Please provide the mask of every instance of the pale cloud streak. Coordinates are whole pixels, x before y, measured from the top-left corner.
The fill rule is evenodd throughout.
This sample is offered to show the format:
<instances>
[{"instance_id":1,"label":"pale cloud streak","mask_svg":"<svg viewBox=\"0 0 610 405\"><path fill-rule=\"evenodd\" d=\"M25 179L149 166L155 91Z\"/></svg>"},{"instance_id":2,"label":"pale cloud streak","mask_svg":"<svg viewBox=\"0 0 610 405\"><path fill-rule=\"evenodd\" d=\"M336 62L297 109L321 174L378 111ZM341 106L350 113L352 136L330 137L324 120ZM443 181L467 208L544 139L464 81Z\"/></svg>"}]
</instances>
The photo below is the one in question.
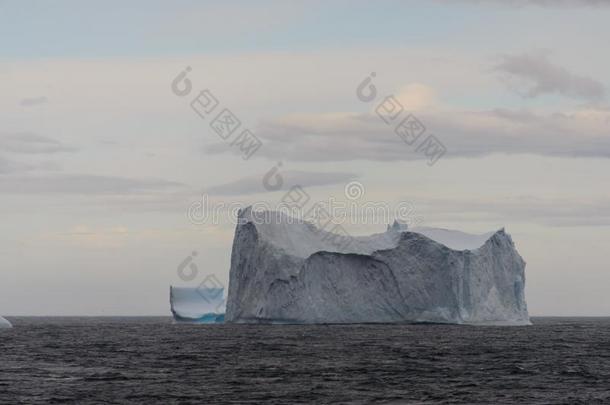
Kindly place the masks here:
<instances>
[{"instance_id":1,"label":"pale cloud streak","mask_svg":"<svg viewBox=\"0 0 610 405\"><path fill-rule=\"evenodd\" d=\"M175 190L184 187L181 183L159 179L138 179L110 176L57 174L59 175L31 176L0 176L0 193L5 194L70 194L93 195L120 195Z\"/></svg>"},{"instance_id":2,"label":"pale cloud streak","mask_svg":"<svg viewBox=\"0 0 610 405\"><path fill-rule=\"evenodd\" d=\"M27 170L28 166L23 164L6 158L2 156L0 156L0 174L4 174L16 172L22 170Z\"/></svg>"},{"instance_id":3,"label":"pale cloud streak","mask_svg":"<svg viewBox=\"0 0 610 405\"><path fill-rule=\"evenodd\" d=\"M20 101L20 105L23 107L29 107L41 105L45 104L48 102L48 98L45 96L39 96L41 97L36 97L24 98Z\"/></svg>"},{"instance_id":4,"label":"pale cloud streak","mask_svg":"<svg viewBox=\"0 0 610 405\"><path fill-rule=\"evenodd\" d=\"M52 138L29 132L21 132L19 133L0 133L0 151L24 154L51 154L61 152L72 152L77 150L76 148L65 145L61 142Z\"/></svg>"},{"instance_id":5,"label":"pale cloud streak","mask_svg":"<svg viewBox=\"0 0 610 405\"><path fill-rule=\"evenodd\" d=\"M343 184L358 178L359 176L353 173L329 172L310 172L285 170L281 172L282 184L276 191L286 191L291 187L295 185L299 185L303 187L327 186L328 185ZM267 192L264 186L263 181L265 174L264 172L259 176L255 176L245 177L231 182L210 187L205 190L208 194L231 196L261 193Z\"/></svg>"},{"instance_id":6,"label":"pale cloud streak","mask_svg":"<svg viewBox=\"0 0 610 405\"><path fill-rule=\"evenodd\" d=\"M485 221L506 224L507 218L513 223L520 222L555 227L605 227L610 226L610 198L589 198L585 200L573 197L567 198L551 198L540 196L528 195L526 196L504 196L500 198L486 198L479 196L475 198L429 199L422 204L427 215L440 223L454 221L458 222L464 220L465 216L474 221Z\"/></svg>"}]
</instances>

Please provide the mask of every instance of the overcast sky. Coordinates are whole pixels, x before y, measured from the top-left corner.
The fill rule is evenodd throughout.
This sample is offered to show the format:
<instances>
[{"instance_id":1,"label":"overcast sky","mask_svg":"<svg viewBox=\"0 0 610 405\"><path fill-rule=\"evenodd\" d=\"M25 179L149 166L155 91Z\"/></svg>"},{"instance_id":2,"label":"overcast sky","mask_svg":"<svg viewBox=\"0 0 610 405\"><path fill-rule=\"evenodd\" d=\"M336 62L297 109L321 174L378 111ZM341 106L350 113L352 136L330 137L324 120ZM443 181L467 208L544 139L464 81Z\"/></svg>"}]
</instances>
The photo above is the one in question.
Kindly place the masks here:
<instances>
[{"instance_id":1,"label":"overcast sky","mask_svg":"<svg viewBox=\"0 0 610 405\"><path fill-rule=\"evenodd\" d=\"M185 213L205 192L214 203L278 202L291 185L302 184L314 200L343 199L345 184L356 180L365 187L360 202L411 203L423 224L480 233L507 227L526 263L526 295L531 315L610 315L610 274L605 248L610 237L610 54L606 51L610 30L610 2L589 0L437 1L217 2L103 1L0 1L0 315L169 315L169 284L196 285L211 273L227 284L234 225L228 222L204 225L191 222ZM446 153L433 166L376 114L377 105L391 95L446 147ZM209 126L220 108L228 108L264 145L247 161ZM189 103L205 88L219 101L218 110L202 118ZM186 284L177 277L177 266L195 250L198 278ZM276 192L262 187L263 176L277 164L284 183ZM181 97L172 91L172 81L189 66L190 94ZM357 97L357 87L374 72L375 99L366 103ZM354 235L385 230L385 224L345 224Z\"/></svg>"}]
</instances>

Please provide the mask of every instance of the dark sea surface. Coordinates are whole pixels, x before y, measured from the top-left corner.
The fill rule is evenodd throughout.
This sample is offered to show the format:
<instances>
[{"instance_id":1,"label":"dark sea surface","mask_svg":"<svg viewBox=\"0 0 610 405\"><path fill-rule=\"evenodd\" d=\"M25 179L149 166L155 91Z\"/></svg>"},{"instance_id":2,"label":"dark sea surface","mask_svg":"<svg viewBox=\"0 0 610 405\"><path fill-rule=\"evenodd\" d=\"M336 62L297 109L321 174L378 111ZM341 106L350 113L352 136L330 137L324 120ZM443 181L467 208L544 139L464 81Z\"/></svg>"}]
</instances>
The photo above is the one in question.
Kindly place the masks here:
<instances>
[{"instance_id":1,"label":"dark sea surface","mask_svg":"<svg viewBox=\"0 0 610 405\"><path fill-rule=\"evenodd\" d=\"M610 318L533 318L534 325L522 327L487 327L432 325L325 325L311 326L249 325L198 325L174 324L170 318L9 318L15 328L0 331L0 404L55 403L59 404L120 403L155 404L289 403L490 404L610 404Z\"/></svg>"}]
</instances>

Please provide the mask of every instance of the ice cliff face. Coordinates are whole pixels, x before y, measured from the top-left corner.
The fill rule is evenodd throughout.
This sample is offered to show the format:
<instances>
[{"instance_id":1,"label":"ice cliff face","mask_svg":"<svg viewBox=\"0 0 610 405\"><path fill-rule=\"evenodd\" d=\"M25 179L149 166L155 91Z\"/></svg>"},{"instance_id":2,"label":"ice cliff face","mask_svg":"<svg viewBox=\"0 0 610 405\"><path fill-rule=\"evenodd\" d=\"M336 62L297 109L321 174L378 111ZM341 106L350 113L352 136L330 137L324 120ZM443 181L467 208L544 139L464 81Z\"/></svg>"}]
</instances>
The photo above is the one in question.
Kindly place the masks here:
<instances>
[{"instance_id":1,"label":"ice cliff face","mask_svg":"<svg viewBox=\"0 0 610 405\"><path fill-rule=\"evenodd\" d=\"M12 326L10 322L4 318L0 316L0 329L9 328L13 327Z\"/></svg>"},{"instance_id":2,"label":"ice cliff face","mask_svg":"<svg viewBox=\"0 0 610 405\"><path fill-rule=\"evenodd\" d=\"M389 323L432 322L466 324L502 324L517 325L530 324L524 296L524 261L517 252L509 235L503 230L483 235L471 235L456 231L431 228L414 228L412 232L396 222L384 233L338 241L334 235L276 212L257 213L248 208L240 211L232 252L226 321L242 323Z\"/></svg>"},{"instance_id":3,"label":"ice cliff face","mask_svg":"<svg viewBox=\"0 0 610 405\"><path fill-rule=\"evenodd\" d=\"M171 310L175 320L179 322L202 323L218 323L224 321L225 303L223 295L224 293L224 288L180 287L176 287L170 286L170 298Z\"/></svg>"}]
</instances>

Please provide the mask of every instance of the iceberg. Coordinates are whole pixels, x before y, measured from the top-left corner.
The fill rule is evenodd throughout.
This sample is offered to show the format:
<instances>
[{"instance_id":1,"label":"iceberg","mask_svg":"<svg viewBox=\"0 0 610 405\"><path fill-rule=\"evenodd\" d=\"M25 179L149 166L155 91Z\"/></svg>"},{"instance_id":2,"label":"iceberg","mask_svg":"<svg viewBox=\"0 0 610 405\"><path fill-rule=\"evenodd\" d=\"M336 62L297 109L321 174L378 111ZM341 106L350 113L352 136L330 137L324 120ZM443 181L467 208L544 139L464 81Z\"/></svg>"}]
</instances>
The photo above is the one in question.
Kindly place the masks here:
<instances>
[{"instance_id":1,"label":"iceberg","mask_svg":"<svg viewBox=\"0 0 610 405\"><path fill-rule=\"evenodd\" d=\"M12 328L12 326L10 322L4 318L0 316L0 329L5 329Z\"/></svg>"},{"instance_id":2,"label":"iceberg","mask_svg":"<svg viewBox=\"0 0 610 405\"><path fill-rule=\"evenodd\" d=\"M510 236L504 229L480 235L473 235L458 231L424 227L410 229L405 225L395 221L385 232L366 236L346 237L322 230L310 222L300 221L280 212L268 211L258 212L249 207L240 211L232 248L226 322L237 323L430 323L513 325L530 325L524 293L525 277L525 262L518 253Z\"/></svg>"},{"instance_id":3,"label":"iceberg","mask_svg":"<svg viewBox=\"0 0 610 405\"><path fill-rule=\"evenodd\" d=\"M224 322L225 301L224 300L224 288L179 287L170 286L170 299L171 311L176 322L201 323L220 323Z\"/></svg>"}]
</instances>

